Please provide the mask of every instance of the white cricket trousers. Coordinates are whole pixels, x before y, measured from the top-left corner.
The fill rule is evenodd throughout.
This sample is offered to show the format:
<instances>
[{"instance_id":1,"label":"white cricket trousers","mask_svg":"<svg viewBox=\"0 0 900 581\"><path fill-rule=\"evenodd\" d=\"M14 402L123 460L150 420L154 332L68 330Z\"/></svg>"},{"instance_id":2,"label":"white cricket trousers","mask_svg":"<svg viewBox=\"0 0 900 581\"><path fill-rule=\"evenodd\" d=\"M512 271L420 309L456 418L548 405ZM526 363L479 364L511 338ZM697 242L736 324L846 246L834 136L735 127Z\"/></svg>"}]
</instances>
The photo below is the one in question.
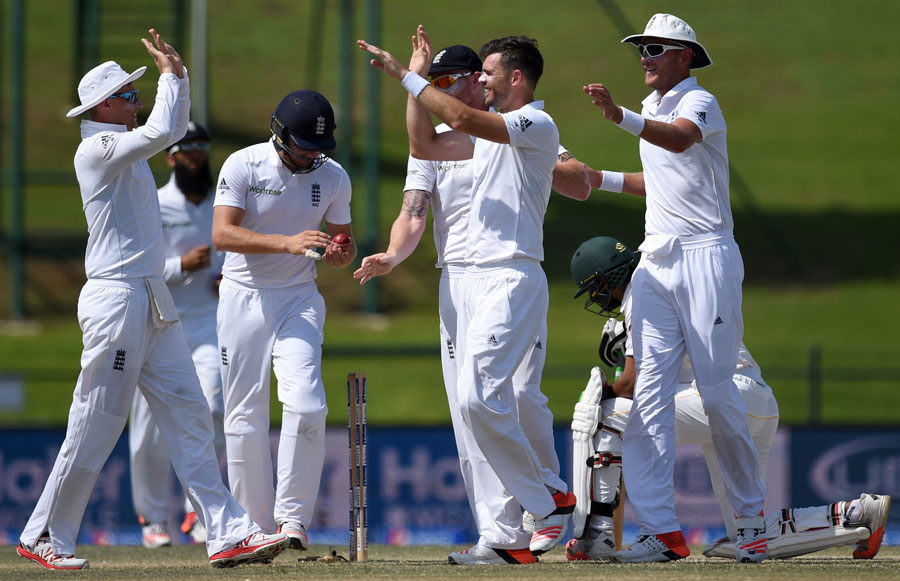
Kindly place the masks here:
<instances>
[{"instance_id":1,"label":"white cricket trousers","mask_svg":"<svg viewBox=\"0 0 900 581\"><path fill-rule=\"evenodd\" d=\"M540 519L550 514L556 507L550 489L568 492L568 487L558 474L545 469L520 422L514 392L514 377L541 332L546 330L548 295L546 277L536 260L514 259L491 267L467 266L463 284L463 300L458 315L457 335L460 343L457 354L460 359L456 398L462 424L470 431L473 442L506 489L521 506ZM532 412L537 417L548 412Z\"/></svg>"},{"instance_id":2,"label":"white cricket trousers","mask_svg":"<svg viewBox=\"0 0 900 581\"><path fill-rule=\"evenodd\" d=\"M743 329L741 306L741 287L743 266L738 247L728 232L670 240L665 246L642 244L643 255L632 279L632 334L637 375L632 410L623 441L623 472L629 497L640 525L641 534L659 534L680 530L675 511L674 495L675 395L682 360L685 354L690 358L700 395L709 421L712 443L720 463L727 496L735 514L741 517L757 516L763 509L763 485L759 475L758 460L746 419L747 410L733 381Z\"/></svg>"},{"instance_id":3,"label":"white cricket trousers","mask_svg":"<svg viewBox=\"0 0 900 581\"><path fill-rule=\"evenodd\" d=\"M132 495L135 512L148 523L163 523L167 520L169 509L169 489L170 460L163 440L146 400L139 390L135 390L129 424L129 443ZM215 314L196 317L181 316L181 323L202 390L212 415L214 434L214 445L218 460L223 459L225 443L223 428L223 417L224 409ZM185 512L194 511L186 496L184 506Z\"/></svg>"},{"instance_id":4,"label":"white cricket trousers","mask_svg":"<svg viewBox=\"0 0 900 581\"><path fill-rule=\"evenodd\" d=\"M323 333L326 311L324 300L313 282L282 289L246 289L226 279L221 282L217 321L224 391L226 451L229 483L234 494L255 521L267 532L274 532L278 524L288 521L310 525L314 511L325 455L326 398L321 373ZM269 436L270 416L270 379L273 368L278 382L277 396L282 405L282 424L277 455L277 488L273 481L272 455Z\"/></svg>"},{"instance_id":5,"label":"white cricket trousers","mask_svg":"<svg viewBox=\"0 0 900 581\"><path fill-rule=\"evenodd\" d=\"M480 538L478 542L491 547L511 549L525 548L531 540L522 527L522 514L520 505L504 486L479 449L471 432L462 420L457 399L457 383L460 359L457 355L457 305L462 303L465 266L444 264L439 289L439 308L442 368L463 480L474 519ZM523 431L534 449L547 478L558 475L560 470L553 437L553 417L547 405L547 399L540 389L540 381L545 359L547 339L545 322L512 379L515 406Z\"/></svg>"},{"instance_id":6,"label":"white cricket trousers","mask_svg":"<svg viewBox=\"0 0 900 581\"><path fill-rule=\"evenodd\" d=\"M712 486L718 501L729 538L736 538L735 517L726 493L720 464L712 443L712 437L707 416L699 393L694 384L687 385L681 384L675 397L676 418L675 431L677 444L700 444L709 470ZM733 378L741 398L747 409L747 421L759 464L760 479L765 484L767 458L775 438L779 421L779 412L777 402L770 387L740 374L735 374Z\"/></svg>"},{"instance_id":7,"label":"white cricket trousers","mask_svg":"<svg viewBox=\"0 0 900 581\"><path fill-rule=\"evenodd\" d=\"M89 280L82 290L78 305L78 318L83 334L82 369L75 389L65 438L40 499L21 536L21 542L32 547L43 532L50 531L54 553L62 555L74 554L77 536L86 506L98 475L124 428L136 386L144 395L160 429L178 478L207 527L207 548L210 555L235 545L248 536L260 530L225 487L220 476L213 445L213 429L209 410L186 345L180 322L156 328L151 317L150 297L145 281L107 281Z\"/></svg>"}]
</instances>

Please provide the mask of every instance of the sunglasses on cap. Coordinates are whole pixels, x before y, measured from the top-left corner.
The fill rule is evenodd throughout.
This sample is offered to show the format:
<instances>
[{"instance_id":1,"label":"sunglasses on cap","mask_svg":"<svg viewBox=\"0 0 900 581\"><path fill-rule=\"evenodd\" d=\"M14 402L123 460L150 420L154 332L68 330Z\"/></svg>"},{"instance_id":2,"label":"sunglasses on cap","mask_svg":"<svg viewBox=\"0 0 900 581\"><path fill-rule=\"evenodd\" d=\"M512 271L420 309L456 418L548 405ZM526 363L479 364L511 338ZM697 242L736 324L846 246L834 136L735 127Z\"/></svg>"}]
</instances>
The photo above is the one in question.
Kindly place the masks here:
<instances>
[{"instance_id":1,"label":"sunglasses on cap","mask_svg":"<svg viewBox=\"0 0 900 581\"><path fill-rule=\"evenodd\" d=\"M122 98L127 100L131 104L136 103L139 97L139 90L133 88L133 90L117 94L110 95L109 99L110 98Z\"/></svg>"},{"instance_id":2,"label":"sunglasses on cap","mask_svg":"<svg viewBox=\"0 0 900 581\"><path fill-rule=\"evenodd\" d=\"M463 73L459 73L447 75L435 78L430 81L430 84L434 87L442 90L446 90L455 85L458 79L464 77L472 75L474 72L467 72Z\"/></svg>"},{"instance_id":3,"label":"sunglasses on cap","mask_svg":"<svg viewBox=\"0 0 900 581\"><path fill-rule=\"evenodd\" d=\"M648 58L658 58L670 50L682 50L687 48L683 46L671 45L667 45L659 43L651 43L649 44L638 44L636 45L641 56Z\"/></svg>"},{"instance_id":4,"label":"sunglasses on cap","mask_svg":"<svg viewBox=\"0 0 900 581\"><path fill-rule=\"evenodd\" d=\"M169 150L170 155L180 151L183 152L188 153L196 151L207 152L210 150L210 143L203 141L197 141L193 142L188 142L172 146Z\"/></svg>"}]
</instances>

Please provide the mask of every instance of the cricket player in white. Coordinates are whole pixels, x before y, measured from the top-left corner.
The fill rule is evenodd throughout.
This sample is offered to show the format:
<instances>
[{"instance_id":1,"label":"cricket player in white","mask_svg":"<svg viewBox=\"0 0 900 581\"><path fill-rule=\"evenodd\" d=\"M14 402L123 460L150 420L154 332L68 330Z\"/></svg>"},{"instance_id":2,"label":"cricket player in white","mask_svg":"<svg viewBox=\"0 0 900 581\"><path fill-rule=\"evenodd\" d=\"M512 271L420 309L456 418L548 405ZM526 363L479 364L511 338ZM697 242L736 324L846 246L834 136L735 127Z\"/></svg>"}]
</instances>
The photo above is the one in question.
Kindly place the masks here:
<instances>
[{"instance_id":1,"label":"cricket player in white","mask_svg":"<svg viewBox=\"0 0 900 581\"><path fill-rule=\"evenodd\" d=\"M217 249L227 251L220 290L218 329L225 404L225 429L229 483L236 497L265 530L279 530L288 536L291 548L307 549L307 529L312 519L324 461L327 406L320 368L326 305L316 286L316 258L333 267L347 266L356 255L355 242L332 243L332 235L352 236L350 179L342 167L323 153L334 149L334 113L326 98L317 92L304 90L291 92L280 102L271 119L272 140L234 152L220 171L215 202L213 240ZM277 488L274 483L269 432L271 368L278 379L278 398L283 407L277 466ZM319 230L324 220L329 234ZM319 256L316 248L326 248Z\"/></svg>"},{"instance_id":2,"label":"cricket player in white","mask_svg":"<svg viewBox=\"0 0 900 581\"><path fill-rule=\"evenodd\" d=\"M388 53L361 40L357 44L377 58L370 63L402 82L411 95L406 111L411 153L417 158L449 161L472 159L473 185L466 235L465 272L457 326L457 355L461 360L456 396L462 425L471 432L471 439L514 499L537 518L530 542L521 527L511 530L516 541L505 547L492 547L480 543L467 550L451 554L450 561L457 564L531 563L537 555L553 548L565 534L568 517L574 507L574 497L560 477L545 472L517 417L512 378L539 334L545 330L548 297L546 279L539 263L543 259L542 226L559 146L558 130L550 117L542 111L543 104L532 97L544 64L533 39L510 37L489 42L482 48L483 72L479 79L485 91L485 102L500 113L478 111L430 86L421 75L427 74L431 60L431 44L422 26L418 28L409 70ZM436 134L427 112L431 112L455 130Z\"/></svg>"},{"instance_id":3,"label":"cricket player in white","mask_svg":"<svg viewBox=\"0 0 900 581\"><path fill-rule=\"evenodd\" d=\"M598 83L583 87L607 118L639 138L643 173L627 174L603 171L602 189L646 196L645 240L640 247L644 255L634 275L634 312L633 335L637 373L633 406L623 444L623 469L629 495L640 523L640 537L629 549L616 553L620 561L635 562L678 559L690 555L674 511L673 449L675 441L675 392L683 355L690 357L710 424L712 440L723 471L726 492L738 520L737 561L757 563L766 557L763 510L763 483L759 475L759 464L746 421L746 408L732 379L743 330L741 306L742 260L732 232L725 122L716 99L690 76L690 70L713 64L688 23L666 13L652 16L643 33L623 39L638 46L645 82L655 91L644 100L641 115L615 105L608 88Z\"/></svg>"},{"instance_id":4,"label":"cricket player in white","mask_svg":"<svg viewBox=\"0 0 900 581\"><path fill-rule=\"evenodd\" d=\"M462 294L469 207L472 189L472 160L463 160L443 162L422 160L409 156L403 208L392 226L390 244L385 252L365 257L354 275L363 284L373 277L386 274L411 254L424 234L429 203L434 217L433 234L438 256L436 266L442 269L439 290L439 313L442 368L463 479L479 537L478 543L493 548L521 545L521 508L499 480L462 421L456 395L458 374L457 339L457 315ZM546 352L546 331L536 337L534 344L513 378L515 404L521 425L545 470L558 475L560 470L553 437L553 418L539 385ZM436 52L429 70L432 86L457 98L467 105L482 111L488 111L479 77L483 62L470 47L454 45ZM561 146L553 175L553 187L568 197L583 200L590 195L590 187L584 167ZM439 134L452 130L443 122L435 128Z\"/></svg>"},{"instance_id":5,"label":"cricket player in white","mask_svg":"<svg viewBox=\"0 0 900 581\"><path fill-rule=\"evenodd\" d=\"M186 135L168 149L167 163L173 171L167 184L158 190L166 259L164 277L172 295L201 386L213 417L215 453L220 460L224 454L223 407L218 345L216 334L216 311L218 302L217 279L221 266L221 253L211 253L214 181L209 168L209 136L205 128L190 121ZM145 398L136 390L133 402L129 427L132 497L142 528L142 542L147 549L171 545L166 522L169 509L169 456ZM205 542L205 530L187 497L184 504L185 516L180 529L195 542Z\"/></svg>"},{"instance_id":6,"label":"cricket player in white","mask_svg":"<svg viewBox=\"0 0 900 581\"><path fill-rule=\"evenodd\" d=\"M577 249L572 258L572 275L579 287L576 297L588 292L585 308L603 316L615 317L618 305L625 322L610 318L604 328L600 351L601 359L609 366L622 368L621 376L611 385L603 386L603 373L596 367L573 418L573 437L575 441L574 488L583 490L590 501L582 504L580 497L575 515L577 539L570 540L565 550L568 560L606 560L615 556L614 529L610 513L618 501L620 472L617 462L593 462L594 469L579 475L577 468L585 464L579 457L621 459L621 438L630 414L635 381L634 355L630 332L632 317L632 274L637 261L630 249L615 239L603 236L589 239ZM785 558L855 543L854 558L870 559L876 555L881 545L891 500L891 496L863 493L860 498L816 507L782 509L766 518L766 533L769 558ZM689 359L685 357L681 366L675 398L675 430L677 444L701 444L728 536L703 551L705 556L735 559L736 520L725 491L719 460L713 447L709 423ZM741 342L734 379L741 397L747 408L747 421L759 460L761 476L765 481L767 456L775 437L778 424L778 406L772 391L762 377L760 367ZM579 432L591 437L591 448L579 450L579 442L585 441ZM586 404L586 399L596 399L602 388L606 398ZM590 505L590 515L578 509Z\"/></svg>"},{"instance_id":7,"label":"cricket player in white","mask_svg":"<svg viewBox=\"0 0 900 581\"><path fill-rule=\"evenodd\" d=\"M207 548L212 566L231 566L239 562L269 560L286 542L284 535L263 535L222 483L213 446L213 433L209 410L198 381L171 296L162 277L165 260L157 191L147 159L183 137L187 128L190 106L188 78L179 54L151 28L152 43L141 39L160 72L155 104L145 126L137 127L137 111L143 106L133 82L147 70L144 66L129 75L116 62L108 61L86 73L77 90L82 104L68 112L69 118L88 111L91 119L81 121L82 141L74 157L89 233L85 262L88 279L78 302L78 319L83 332L84 347L65 440L35 510L22 533L17 553L49 569L88 569L88 561L74 557L76 538L84 512L98 475L124 427L136 385L144 394L163 435L172 463L195 508L208 526Z\"/></svg>"}]
</instances>

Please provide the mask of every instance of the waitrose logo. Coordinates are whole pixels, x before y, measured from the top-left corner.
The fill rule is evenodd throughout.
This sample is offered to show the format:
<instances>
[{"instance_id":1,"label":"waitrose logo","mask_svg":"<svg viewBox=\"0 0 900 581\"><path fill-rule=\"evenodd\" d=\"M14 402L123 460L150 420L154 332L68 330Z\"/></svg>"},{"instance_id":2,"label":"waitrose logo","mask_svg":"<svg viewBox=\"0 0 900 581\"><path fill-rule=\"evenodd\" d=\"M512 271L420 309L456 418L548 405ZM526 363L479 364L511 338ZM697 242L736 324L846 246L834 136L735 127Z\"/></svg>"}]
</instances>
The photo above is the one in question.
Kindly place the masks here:
<instances>
[{"instance_id":1,"label":"waitrose logo","mask_svg":"<svg viewBox=\"0 0 900 581\"><path fill-rule=\"evenodd\" d=\"M249 191L254 194L272 195L276 196L280 196L283 192L282 190L277 190L269 189L254 185L249 185Z\"/></svg>"}]
</instances>

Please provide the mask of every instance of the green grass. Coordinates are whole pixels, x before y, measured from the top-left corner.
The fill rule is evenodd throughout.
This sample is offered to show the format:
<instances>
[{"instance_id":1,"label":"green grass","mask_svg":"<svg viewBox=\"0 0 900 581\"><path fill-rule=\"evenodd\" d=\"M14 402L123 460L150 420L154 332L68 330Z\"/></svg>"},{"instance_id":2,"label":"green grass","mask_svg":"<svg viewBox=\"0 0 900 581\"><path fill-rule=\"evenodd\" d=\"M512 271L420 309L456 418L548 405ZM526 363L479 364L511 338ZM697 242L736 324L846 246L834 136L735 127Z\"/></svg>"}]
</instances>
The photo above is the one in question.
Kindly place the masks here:
<instances>
[{"instance_id":1,"label":"green grass","mask_svg":"<svg viewBox=\"0 0 900 581\"><path fill-rule=\"evenodd\" d=\"M807 368L811 349L820 345L825 372L822 420L832 423L900 424L900 391L897 384L900 263L894 257L896 224L900 223L900 175L895 170L900 76L892 74L900 52L888 35L871 33L879 23L900 19L900 3L887 0L861 0L852 4L769 0L688 0L675 5L661 0L621 0L615 4L637 33L652 13L672 10L692 24L716 63L697 76L720 100L728 122L731 164L753 193L733 188L736 234L745 259L745 340L778 395L783 423L809 421ZM559 125L563 142L581 159L599 168L631 170L639 166L636 140L604 121L579 88L589 80L607 83L619 103L636 109L646 92L633 49L617 42L624 35L607 15L608 0L563 5L527 0L516 3L457 0L449 12L444 5L406 0L383 0L381 46L405 59L415 24L424 23L438 46L463 42L478 48L484 40L510 33L538 37L547 67L537 90ZM380 424L424 424L449 422L437 356L436 272L429 231L420 249L389 277L379 280L381 319L359 314L364 297L347 270L321 269L319 282L329 306L324 367L333 422L340 424L346 372L367 371L371 385L370 420ZM210 89L214 168L236 149L265 138L272 108L287 91L305 86L323 91L337 105L339 3L219 0L209 5ZM642 234L643 201L596 191L585 205L554 196L547 213L544 266L551 284L550 337L544 387L559 422L564 424L593 364L602 323L572 300L568 264L572 251L588 237L608 233L636 246ZM25 413L0 413L0 424L63 425L78 369L81 342L73 311L84 272L79 261L32 257L27 264L29 312L40 321L41 333L33 336L0 336L0 372L22 373L29 383ZM71 175L72 157L79 138L76 121L63 118L73 103L76 78L68 78L72 38L71 1L26 2L26 169ZM370 97L367 57L353 48L353 127L338 127L339 153L351 149L356 239L382 248L400 200L407 148L402 89L393 81L380 84L382 141L369 145L364 139L365 103ZM136 0L114 21L107 21L101 59L116 58L130 69L146 63L152 69L137 85L146 93L153 90L153 67L138 40L150 26L172 26L162 15L168 0ZM77 185L29 185L26 190L26 229L37 241L52 243L52 235L86 232ZM365 208L373 191L362 182L361 160L377 154L381 168L377 233L366 227ZM324 10L318 78L307 68L311 28ZM0 318L8 306L7 262L0 262ZM363 2L356 2L354 38L367 36ZM8 188L4 188L0 217L8 228ZM420 351L435 346L434 356L401 354L408 345ZM0 103L8 113L10 89L6 83ZM160 155L150 165L164 172ZM3 140L4 162L12 145ZM109 15L115 3L102 2ZM189 60L190 47L178 47Z\"/></svg>"},{"instance_id":2,"label":"green grass","mask_svg":"<svg viewBox=\"0 0 900 581\"><path fill-rule=\"evenodd\" d=\"M88 576L92 579L152 579L156 580L235 579L259 581L290 578L339 579L383 578L388 579L536 579L559 578L578 580L595 578L682 580L735 578L751 580L846 578L880 580L895 579L900 565L900 548L884 546L876 559L867 561L853 560L847 547L782 561L766 561L758 565L741 564L720 559L708 560L701 556L701 547L692 547L692 556L674 563L632 565L591 562L567 562L561 548L542 556L540 564L517 566L458 567L447 564L448 553L461 547L405 547L369 545L369 562L299 562L298 552L290 551L278 555L270 565L246 565L228 569L215 569L207 565L205 547L183 546L149 551L141 547L118 547L84 546L78 548L78 556L89 560L91 569L83 573L66 573L71 576ZM1 547L0 552L0 578L23 580L48 578L52 573L18 557L13 547ZM332 547L312 546L302 557L330 555ZM346 547L335 547L339 555L347 556Z\"/></svg>"}]
</instances>

